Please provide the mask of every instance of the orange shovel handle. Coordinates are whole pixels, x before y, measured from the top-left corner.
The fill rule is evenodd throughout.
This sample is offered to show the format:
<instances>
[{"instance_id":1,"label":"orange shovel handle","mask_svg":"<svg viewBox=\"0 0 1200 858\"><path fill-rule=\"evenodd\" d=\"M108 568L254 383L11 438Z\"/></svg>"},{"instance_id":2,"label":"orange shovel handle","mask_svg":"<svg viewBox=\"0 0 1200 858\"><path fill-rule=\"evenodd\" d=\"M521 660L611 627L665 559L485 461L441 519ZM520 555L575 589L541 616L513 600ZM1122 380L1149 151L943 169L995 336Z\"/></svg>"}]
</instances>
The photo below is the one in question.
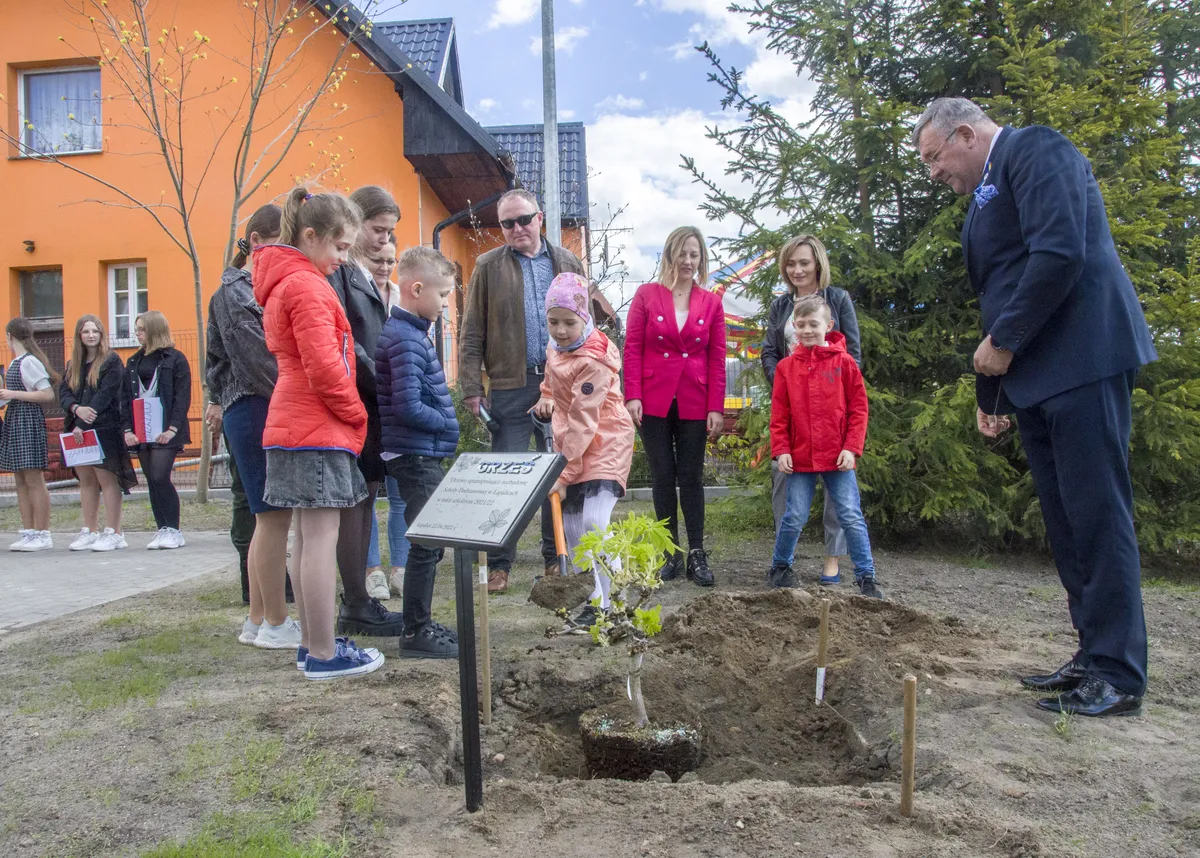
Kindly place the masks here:
<instances>
[{"instance_id":1,"label":"orange shovel handle","mask_svg":"<svg viewBox=\"0 0 1200 858\"><path fill-rule=\"evenodd\" d=\"M569 571L569 563L567 551L560 495L556 491L550 498L556 553L558 557L560 575L567 575Z\"/></svg>"}]
</instances>

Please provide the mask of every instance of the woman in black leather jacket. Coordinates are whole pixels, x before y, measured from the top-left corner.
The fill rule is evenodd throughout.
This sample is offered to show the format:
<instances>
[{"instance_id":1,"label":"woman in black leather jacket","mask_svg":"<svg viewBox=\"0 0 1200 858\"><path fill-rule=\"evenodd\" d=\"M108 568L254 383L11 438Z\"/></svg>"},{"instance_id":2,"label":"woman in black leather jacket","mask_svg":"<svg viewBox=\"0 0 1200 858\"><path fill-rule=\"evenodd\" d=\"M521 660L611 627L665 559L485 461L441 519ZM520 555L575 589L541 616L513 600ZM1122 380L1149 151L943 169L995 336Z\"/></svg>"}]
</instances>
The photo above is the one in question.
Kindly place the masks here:
<instances>
[{"instance_id":1,"label":"woman in black leather jacket","mask_svg":"<svg viewBox=\"0 0 1200 858\"><path fill-rule=\"evenodd\" d=\"M785 243L778 256L780 276L788 291L772 300L761 358L768 383L773 386L776 365L794 349L796 341L792 324L793 306L796 298L819 291L830 308L835 329L846 337L846 349L860 367L862 362L860 333L852 300L845 290L831 285L827 252L822 242L814 235L799 235ZM838 584L838 558L849 551L832 505L827 503L824 511L825 553L821 584ZM772 506L777 529L783 516L786 503L786 475L780 474L772 459Z\"/></svg>"}]
</instances>

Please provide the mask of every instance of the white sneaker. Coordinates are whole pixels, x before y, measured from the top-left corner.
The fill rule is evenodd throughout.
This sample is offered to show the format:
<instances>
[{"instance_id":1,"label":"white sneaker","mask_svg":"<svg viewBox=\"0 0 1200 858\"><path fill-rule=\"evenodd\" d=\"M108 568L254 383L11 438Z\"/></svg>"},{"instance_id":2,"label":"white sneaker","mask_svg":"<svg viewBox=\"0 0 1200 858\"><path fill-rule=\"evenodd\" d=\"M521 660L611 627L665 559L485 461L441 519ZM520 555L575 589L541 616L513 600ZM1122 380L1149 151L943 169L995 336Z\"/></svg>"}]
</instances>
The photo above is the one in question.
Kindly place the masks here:
<instances>
[{"instance_id":1,"label":"white sneaker","mask_svg":"<svg viewBox=\"0 0 1200 858\"><path fill-rule=\"evenodd\" d=\"M92 532L87 528L83 528L68 549L72 551L82 551L91 549L101 535L97 532Z\"/></svg>"},{"instance_id":2,"label":"white sneaker","mask_svg":"<svg viewBox=\"0 0 1200 858\"><path fill-rule=\"evenodd\" d=\"M393 567L389 581L392 594L398 597L402 597L403 593L403 586L405 574L405 567Z\"/></svg>"},{"instance_id":3,"label":"white sneaker","mask_svg":"<svg viewBox=\"0 0 1200 858\"><path fill-rule=\"evenodd\" d=\"M121 549L126 549L128 546L123 534L114 532L113 528L105 528L91 547L91 551L102 552L109 552Z\"/></svg>"},{"instance_id":4,"label":"white sneaker","mask_svg":"<svg viewBox=\"0 0 1200 858\"><path fill-rule=\"evenodd\" d=\"M165 534L160 541L159 548L164 550L181 548L187 545L181 531L174 528L165 528Z\"/></svg>"},{"instance_id":5,"label":"white sneaker","mask_svg":"<svg viewBox=\"0 0 1200 858\"><path fill-rule=\"evenodd\" d=\"M300 625L298 621L290 617L278 626L273 626L264 620L254 641L254 646L265 649L297 649L300 645L302 638Z\"/></svg>"},{"instance_id":6,"label":"white sneaker","mask_svg":"<svg viewBox=\"0 0 1200 858\"><path fill-rule=\"evenodd\" d=\"M159 529L158 531L147 546L147 550L157 550L163 547L162 542L169 529L164 527Z\"/></svg>"},{"instance_id":7,"label":"white sneaker","mask_svg":"<svg viewBox=\"0 0 1200 858\"><path fill-rule=\"evenodd\" d=\"M8 547L10 551L24 551L29 550L26 548L32 536L38 532L33 530L21 529L19 532L19 539Z\"/></svg>"},{"instance_id":8,"label":"white sneaker","mask_svg":"<svg viewBox=\"0 0 1200 858\"><path fill-rule=\"evenodd\" d=\"M382 600L388 600L391 596L386 575L381 569L377 569L366 576L366 587L369 597Z\"/></svg>"},{"instance_id":9,"label":"white sneaker","mask_svg":"<svg viewBox=\"0 0 1200 858\"><path fill-rule=\"evenodd\" d=\"M248 615L247 617L238 638L238 642L245 645L254 645L256 639L259 633L261 626L260 624L253 624Z\"/></svg>"},{"instance_id":10,"label":"white sneaker","mask_svg":"<svg viewBox=\"0 0 1200 858\"><path fill-rule=\"evenodd\" d=\"M31 552L49 550L53 548L53 541L49 531L35 531L29 531L28 540L25 545L25 547L17 550Z\"/></svg>"}]
</instances>

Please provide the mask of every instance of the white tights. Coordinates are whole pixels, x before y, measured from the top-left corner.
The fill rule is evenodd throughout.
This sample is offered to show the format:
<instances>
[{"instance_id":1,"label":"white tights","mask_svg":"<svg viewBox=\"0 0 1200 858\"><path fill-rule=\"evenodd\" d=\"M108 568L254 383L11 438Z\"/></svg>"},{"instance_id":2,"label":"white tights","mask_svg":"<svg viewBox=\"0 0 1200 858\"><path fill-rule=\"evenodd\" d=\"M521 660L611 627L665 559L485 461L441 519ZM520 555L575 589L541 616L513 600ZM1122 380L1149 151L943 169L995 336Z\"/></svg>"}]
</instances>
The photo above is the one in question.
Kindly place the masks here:
<instances>
[{"instance_id":1,"label":"white tights","mask_svg":"<svg viewBox=\"0 0 1200 858\"><path fill-rule=\"evenodd\" d=\"M563 519L564 534L567 542L568 556L572 558L582 536L594 529L602 530L608 527L613 510L618 500L616 495L607 491L602 491L597 495L585 498L582 509L577 512L564 512ZM611 580L593 565L593 572L595 583L592 599L600 598L600 608L605 609L610 607ZM579 572L572 560L572 571Z\"/></svg>"}]
</instances>

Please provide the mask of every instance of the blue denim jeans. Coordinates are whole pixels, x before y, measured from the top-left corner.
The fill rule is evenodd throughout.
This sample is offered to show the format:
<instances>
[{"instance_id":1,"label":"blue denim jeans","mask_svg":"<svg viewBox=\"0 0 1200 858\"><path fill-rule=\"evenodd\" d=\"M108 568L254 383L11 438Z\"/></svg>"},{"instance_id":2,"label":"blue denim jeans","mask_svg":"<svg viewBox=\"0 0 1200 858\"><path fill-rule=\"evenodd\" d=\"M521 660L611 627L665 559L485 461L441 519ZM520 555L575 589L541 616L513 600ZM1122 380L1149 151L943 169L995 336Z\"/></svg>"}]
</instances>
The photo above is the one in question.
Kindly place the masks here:
<instances>
[{"instance_id":1,"label":"blue denim jeans","mask_svg":"<svg viewBox=\"0 0 1200 858\"><path fill-rule=\"evenodd\" d=\"M406 537L405 505L395 478L388 476L385 481L389 507L387 525L390 567L406 567L410 544ZM367 568L382 567L377 517L372 516L371 531L367 557Z\"/></svg>"},{"instance_id":2,"label":"blue denim jeans","mask_svg":"<svg viewBox=\"0 0 1200 858\"><path fill-rule=\"evenodd\" d=\"M875 575L875 571L866 524L862 513L855 472L851 470L814 473L794 473L787 476L787 497L786 510L779 528L773 555L773 564L791 566L795 549L801 531L806 524L818 479L823 479L826 492L826 503L832 503L846 538L849 554L853 562L856 582Z\"/></svg>"}]
</instances>

